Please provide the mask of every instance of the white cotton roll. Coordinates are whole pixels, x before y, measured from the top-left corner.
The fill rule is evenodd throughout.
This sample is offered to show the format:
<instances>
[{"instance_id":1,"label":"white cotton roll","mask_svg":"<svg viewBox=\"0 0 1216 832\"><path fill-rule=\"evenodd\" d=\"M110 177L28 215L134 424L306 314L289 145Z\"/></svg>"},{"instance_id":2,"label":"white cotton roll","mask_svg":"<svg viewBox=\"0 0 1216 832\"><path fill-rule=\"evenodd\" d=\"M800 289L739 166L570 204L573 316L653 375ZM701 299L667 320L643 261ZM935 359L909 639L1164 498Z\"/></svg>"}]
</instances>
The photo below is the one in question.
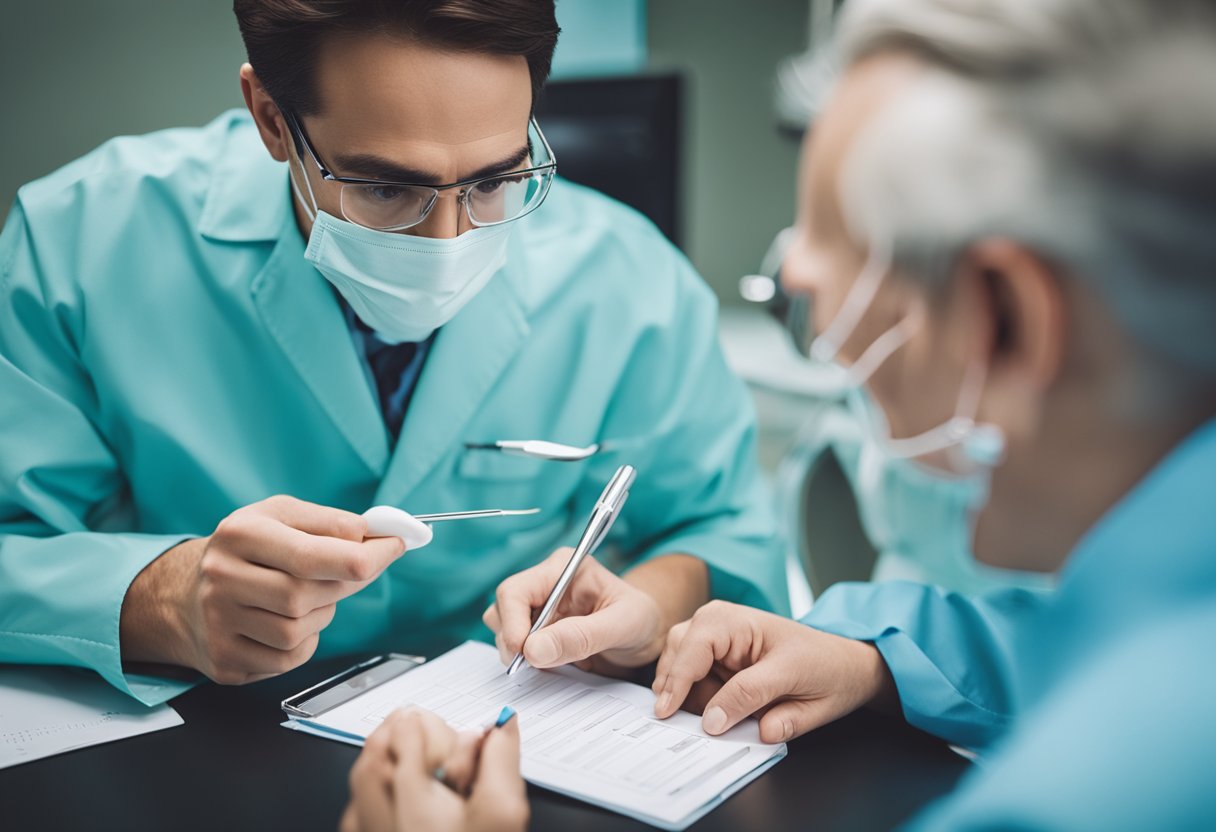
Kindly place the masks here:
<instances>
[{"instance_id":1,"label":"white cotton roll","mask_svg":"<svg viewBox=\"0 0 1216 832\"><path fill-rule=\"evenodd\" d=\"M368 527L368 537L398 537L403 540L408 551L417 550L429 544L433 537L433 531L430 526L418 520L402 509L380 504L365 511L362 516L366 519Z\"/></svg>"}]
</instances>

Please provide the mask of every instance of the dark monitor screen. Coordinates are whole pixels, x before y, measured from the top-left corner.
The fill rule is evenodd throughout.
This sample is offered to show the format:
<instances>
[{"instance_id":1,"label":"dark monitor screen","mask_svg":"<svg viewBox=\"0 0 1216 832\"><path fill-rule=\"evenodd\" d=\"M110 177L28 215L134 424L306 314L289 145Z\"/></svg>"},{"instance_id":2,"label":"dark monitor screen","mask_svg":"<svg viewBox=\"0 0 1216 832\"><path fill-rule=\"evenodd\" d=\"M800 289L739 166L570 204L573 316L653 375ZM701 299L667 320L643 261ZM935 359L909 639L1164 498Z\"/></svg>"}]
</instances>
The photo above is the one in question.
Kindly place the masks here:
<instances>
[{"instance_id":1,"label":"dark monitor screen","mask_svg":"<svg viewBox=\"0 0 1216 832\"><path fill-rule=\"evenodd\" d=\"M559 175L595 189L628 204L647 216L675 245L680 245L679 158L682 89L680 76L668 75L550 82L545 88L536 113L557 158Z\"/></svg>"}]
</instances>

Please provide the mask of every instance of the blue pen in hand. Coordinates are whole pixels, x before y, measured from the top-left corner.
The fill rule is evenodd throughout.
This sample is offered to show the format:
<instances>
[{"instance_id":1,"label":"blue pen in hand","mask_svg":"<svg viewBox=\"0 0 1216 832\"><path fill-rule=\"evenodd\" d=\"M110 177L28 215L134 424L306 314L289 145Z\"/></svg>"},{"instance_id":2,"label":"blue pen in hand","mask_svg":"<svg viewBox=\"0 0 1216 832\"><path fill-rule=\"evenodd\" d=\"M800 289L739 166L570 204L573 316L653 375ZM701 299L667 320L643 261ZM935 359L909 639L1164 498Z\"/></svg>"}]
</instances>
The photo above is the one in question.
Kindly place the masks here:
<instances>
[{"instance_id":1,"label":"blue pen in hand","mask_svg":"<svg viewBox=\"0 0 1216 832\"><path fill-rule=\"evenodd\" d=\"M513 718L518 714L511 706L504 706L494 722L485 726L481 731L481 736L483 740L491 731L504 726ZM447 783L447 773L444 767L440 766L434 770L433 775L436 780ZM448 782L448 785L460 790L462 788Z\"/></svg>"},{"instance_id":2,"label":"blue pen in hand","mask_svg":"<svg viewBox=\"0 0 1216 832\"><path fill-rule=\"evenodd\" d=\"M501 728L514 717L516 716L516 711L509 706L504 706L501 711L492 728Z\"/></svg>"}]
</instances>

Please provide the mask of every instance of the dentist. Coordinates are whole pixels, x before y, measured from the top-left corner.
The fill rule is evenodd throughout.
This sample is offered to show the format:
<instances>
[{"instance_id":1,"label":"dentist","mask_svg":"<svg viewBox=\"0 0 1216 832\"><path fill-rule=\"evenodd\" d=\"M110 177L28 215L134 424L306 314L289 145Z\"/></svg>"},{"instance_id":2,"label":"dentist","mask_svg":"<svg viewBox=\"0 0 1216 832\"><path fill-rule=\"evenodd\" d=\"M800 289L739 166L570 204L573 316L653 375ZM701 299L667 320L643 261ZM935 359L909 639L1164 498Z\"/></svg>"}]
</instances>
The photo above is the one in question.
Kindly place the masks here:
<instances>
[{"instance_id":1,"label":"dentist","mask_svg":"<svg viewBox=\"0 0 1216 832\"><path fill-rule=\"evenodd\" d=\"M717 345L715 301L688 263L644 218L608 198L555 178L556 160L532 114L559 36L551 0L236 0L234 7L250 60L239 72L247 111L226 113L205 127L118 139L19 191L0 241L0 662L83 665L149 705L172 697L202 675L223 683L243 683L282 673L318 655L398 649L431 654L485 632L480 619L500 582L571 542L612 470L626 460L641 470L628 517L605 544L621 599L637 627L612 657L623 668L654 661L668 629L712 596L783 609L784 571L754 457L754 419L745 387L729 373ZM474 508L541 508L538 515L436 527L430 546L405 553L397 538L371 538L360 512L378 503L429 513ZM544 439L583 445L614 442L621 450L566 464L524 459L464 447L502 439Z\"/></svg>"}]
</instances>

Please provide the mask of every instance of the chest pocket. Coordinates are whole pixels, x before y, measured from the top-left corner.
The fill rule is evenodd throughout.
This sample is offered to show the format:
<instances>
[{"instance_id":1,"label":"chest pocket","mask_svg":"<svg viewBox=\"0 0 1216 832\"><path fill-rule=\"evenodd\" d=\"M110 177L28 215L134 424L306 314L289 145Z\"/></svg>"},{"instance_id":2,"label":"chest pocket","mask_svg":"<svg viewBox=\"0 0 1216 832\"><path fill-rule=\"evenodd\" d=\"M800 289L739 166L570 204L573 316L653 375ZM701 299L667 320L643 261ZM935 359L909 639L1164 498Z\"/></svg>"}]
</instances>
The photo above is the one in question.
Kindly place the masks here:
<instances>
[{"instance_id":1,"label":"chest pocket","mask_svg":"<svg viewBox=\"0 0 1216 832\"><path fill-rule=\"evenodd\" d=\"M477 548L497 548L505 544L525 546L554 538L569 521L572 499L583 475L584 465L508 455L494 451L468 450L461 454L455 466L453 505L472 508L517 509L538 508L542 511L536 515L492 519L458 524L460 544ZM436 526L437 540L440 528ZM565 522L555 523L560 518Z\"/></svg>"},{"instance_id":2,"label":"chest pocket","mask_svg":"<svg viewBox=\"0 0 1216 832\"><path fill-rule=\"evenodd\" d=\"M560 467L572 464L511 455L497 451L483 450L467 450L462 453L457 465L457 475L462 480L493 482L541 481L546 475L558 475Z\"/></svg>"}]
</instances>

